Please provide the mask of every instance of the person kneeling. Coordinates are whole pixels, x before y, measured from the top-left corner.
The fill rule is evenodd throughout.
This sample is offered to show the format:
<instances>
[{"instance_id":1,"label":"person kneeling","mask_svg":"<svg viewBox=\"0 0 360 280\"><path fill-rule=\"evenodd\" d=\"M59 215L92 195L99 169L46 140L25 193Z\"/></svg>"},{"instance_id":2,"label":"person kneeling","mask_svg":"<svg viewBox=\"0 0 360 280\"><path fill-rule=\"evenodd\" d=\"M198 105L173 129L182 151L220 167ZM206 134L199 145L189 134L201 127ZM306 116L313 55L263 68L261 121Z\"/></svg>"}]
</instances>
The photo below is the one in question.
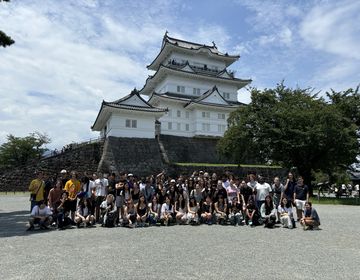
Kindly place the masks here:
<instances>
[{"instance_id":1,"label":"person kneeling","mask_svg":"<svg viewBox=\"0 0 360 280\"><path fill-rule=\"evenodd\" d=\"M40 201L36 206L34 206L31 212L29 222L30 226L27 230L29 231L34 229L34 225L37 224L40 226L40 229L48 229L48 227L52 222L52 213L51 209L47 206L46 205L44 201Z\"/></svg>"},{"instance_id":2,"label":"person kneeling","mask_svg":"<svg viewBox=\"0 0 360 280\"><path fill-rule=\"evenodd\" d=\"M273 198L269 195L267 195L265 199L265 201L262 205L260 210L261 216L262 219L264 223L264 227L271 228L273 228L275 224L277 211L272 199Z\"/></svg>"},{"instance_id":3,"label":"person kneeling","mask_svg":"<svg viewBox=\"0 0 360 280\"><path fill-rule=\"evenodd\" d=\"M72 202L68 199L68 192L63 192L62 196L60 200L60 204L57 209L58 213L57 217L58 223L58 229L61 230L65 229L65 227L68 227L75 223L74 222L69 216L70 211Z\"/></svg>"},{"instance_id":4,"label":"person kneeling","mask_svg":"<svg viewBox=\"0 0 360 280\"><path fill-rule=\"evenodd\" d=\"M304 227L304 230L318 230L319 228L320 223L320 219L318 215L316 210L313 208L312 207L312 203L310 202L306 202L305 205L305 210L304 210L302 218L300 222Z\"/></svg>"},{"instance_id":5,"label":"person kneeling","mask_svg":"<svg viewBox=\"0 0 360 280\"><path fill-rule=\"evenodd\" d=\"M126 203L126 207L124 208L123 225L123 226L131 228L133 228L137 226L136 222L137 220L137 212L132 199L130 198Z\"/></svg>"},{"instance_id":6,"label":"person kneeling","mask_svg":"<svg viewBox=\"0 0 360 280\"><path fill-rule=\"evenodd\" d=\"M285 197L284 196L279 206L278 207L278 212L280 216L280 221L283 227L286 228L292 229L294 226L295 222L293 217L292 206L290 201Z\"/></svg>"},{"instance_id":7,"label":"person kneeling","mask_svg":"<svg viewBox=\"0 0 360 280\"><path fill-rule=\"evenodd\" d=\"M162 204L160 216L160 220L163 225L170 225L174 220L174 207L172 204L169 196L166 196L165 201L166 202Z\"/></svg>"},{"instance_id":8,"label":"person kneeling","mask_svg":"<svg viewBox=\"0 0 360 280\"><path fill-rule=\"evenodd\" d=\"M100 206L101 211L102 225L102 226L109 227L114 227L116 222L116 218L117 210L116 206L114 202L114 197L112 194L108 194L105 201L102 202Z\"/></svg>"},{"instance_id":9,"label":"person kneeling","mask_svg":"<svg viewBox=\"0 0 360 280\"><path fill-rule=\"evenodd\" d=\"M85 226L90 226L94 225L95 221L95 217L92 215L91 210L91 202L89 198L84 198L80 200L78 208L76 214L75 218L75 222L77 225L77 227L80 227L82 223Z\"/></svg>"},{"instance_id":10,"label":"person kneeling","mask_svg":"<svg viewBox=\"0 0 360 280\"><path fill-rule=\"evenodd\" d=\"M243 206L241 202L238 202L238 198L236 197L235 196L232 200L232 202L229 208L229 218L231 225L235 225L233 226L240 225L244 225L245 223L242 212L243 210Z\"/></svg>"}]
</instances>

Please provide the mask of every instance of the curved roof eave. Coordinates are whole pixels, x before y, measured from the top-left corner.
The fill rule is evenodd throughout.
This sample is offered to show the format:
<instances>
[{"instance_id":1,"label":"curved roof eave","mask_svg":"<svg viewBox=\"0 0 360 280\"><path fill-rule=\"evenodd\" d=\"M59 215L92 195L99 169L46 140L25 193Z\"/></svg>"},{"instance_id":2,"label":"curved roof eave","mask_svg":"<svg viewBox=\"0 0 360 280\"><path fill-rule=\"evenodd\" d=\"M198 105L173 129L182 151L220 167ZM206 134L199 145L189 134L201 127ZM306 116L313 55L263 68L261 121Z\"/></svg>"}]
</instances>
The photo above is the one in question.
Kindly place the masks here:
<instances>
[{"instance_id":1,"label":"curved roof eave","mask_svg":"<svg viewBox=\"0 0 360 280\"><path fill-rule=\"evenodd\" d=\"M92 131L94 131L94 128L100 117L100 115L102 112L104 105L105 101L103 100L99 111L97 116L92 126L91 127Z\"/></svg>"},{"instance_id":2,"label":"curved roof eave","mask_svg":"<svg viewBox=\"0 0 360 280\"><path fill-rule=\"evenodd\" d=\"M167 46L172 47L178 48L178 49L192 52L195 51L199 51L202 49L206 49L212 53L210 54L212 54L220 58L230 62L225 65L228 66L240 58L240 55L233 55L223 54L217 53L212 51L211 47L204 45L200 45L196 48L188 48L176 45L166 41L165 43L156 57L148 66L147 64L147 68L151 70L152 66L158 63L156 63L158 59L162 54L167 47ZM159 66L162 63L158 62Z\"/></svg>"},{"instance_id":3,"label":"curved roof eave","mask_svg":"<svg viewBox=\"0 0 360 280\"><path fill-rule=\"evenodd\" d=\"M245 86L253 81L251 79L245 80L240 79L236 78L231 79L227 78L209 75L201 73L194 73L186 71L180 69L176 69L168 67L162 64L161 64L157 72L153 75L148 77L142 89L139 90L139 93L144 90L149 81L155 78L160 72L162 68L172 71L178 72L186 74L198 75L205 78L216 79L220 79L223 81L225 81L233 83L240 83L245 84L242 86Z\"/></svg>"}]
</instances>

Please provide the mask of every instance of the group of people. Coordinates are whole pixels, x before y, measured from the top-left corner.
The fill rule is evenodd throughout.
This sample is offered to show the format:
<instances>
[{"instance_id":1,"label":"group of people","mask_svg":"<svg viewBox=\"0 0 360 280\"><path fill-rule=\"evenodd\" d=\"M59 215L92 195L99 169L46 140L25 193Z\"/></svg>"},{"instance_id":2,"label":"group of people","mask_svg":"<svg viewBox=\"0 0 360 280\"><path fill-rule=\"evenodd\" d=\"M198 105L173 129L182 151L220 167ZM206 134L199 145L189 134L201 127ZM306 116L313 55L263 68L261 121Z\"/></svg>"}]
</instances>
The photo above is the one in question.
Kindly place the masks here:
<instances>
[{"instance_id":1,"label":"group of people","mask_svg":"<svg viewBox=\"0 0 360 280\"><path fill-rule=\"evenodd\" d=\"M319 228L320 218L309 200L309 189L300 175L296 180L291 171L283 184L279 177L275 177L271 185L265 181L265 177L249 174L245 180L240 179L229 173L225 173L220 176L215 173L211 174L201 171L196 171L189 176L181 175L175 178L167 176L165 172L143 178L139 178L130 173L120 172L117 177L113 172L108 177L101 173L90 174L86 173L79 177L75 171L68 173L63 169L59 176L51 181L52 188L46 192L43 171L36 172L37 178L32 181L29 186L31 205L31 212L28 230L33 230L37 223L44 230L51 226L61 229L74 226L81 227L89 227L94 226L98 223L105 227L124 226L131 228L155 225L169 225L180 224L185 225L214 224L252 227L262 225L268 228L273 228L277 223L288 229L296 228L296 222L300 223L305 230Z\"/></svg>"}]
</instances>

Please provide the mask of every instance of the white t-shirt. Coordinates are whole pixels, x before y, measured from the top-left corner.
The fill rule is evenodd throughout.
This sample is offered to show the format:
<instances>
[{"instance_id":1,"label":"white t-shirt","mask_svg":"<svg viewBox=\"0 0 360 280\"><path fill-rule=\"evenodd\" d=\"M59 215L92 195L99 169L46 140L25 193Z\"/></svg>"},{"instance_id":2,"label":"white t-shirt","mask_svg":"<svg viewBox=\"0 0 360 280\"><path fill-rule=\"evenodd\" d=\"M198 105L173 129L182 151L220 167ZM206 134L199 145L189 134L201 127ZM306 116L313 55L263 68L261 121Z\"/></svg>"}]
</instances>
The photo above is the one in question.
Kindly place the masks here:
<instances>
[{"instance_id":1,"label":"white t-shirt","mask_svg":"<svg viewBox=\"0 0 360 280\"><path fill-rule=\"evenodd\" d=\"M79 214L85 217L87 217L89 215L89 211L90 212L88 207L84 207L83 209L79 208L78 211Z\"/></svg>"},{"instance_id":2,"label":"white t-shirt","mask_svg":"<svg viewBox=\"0 0 360 280\"><path fill-rule=\"evenodd\" d=\"M99 178L95 180L96 194L96 196L105 196L107 195L106 190L107 185L108 187L108 180L105 178Z\"/></svg>"},{"instance_id":3,"label":"white t-shirt","mask_svg":"<svg viewBox=\"0 0 360 280\"><path fill-rule=\"evenodd\" d=\"M256 196L256 200L259 201L264 201L266 196L269 195L272 190L270 185L267 183L262 183L262 184L258 182L255 187L256 191L257 191Z\"/></svg>"},{"instance_id":4,"label":"white t-shirt","mask_svg":"<svg viewBox=\"0 0 360 280\"><path fill-rule=\"evenodd\" d=\"M51 210L48 206L46 206L42 209L37 205L33 207L31 214L31 216L40 216L45 217L49 216L53 214Z\"/></svg>"},{"instance_id":5,"label":"white t-shirt","mask_svg":"<svg viewBox=\"0 0 360 280\"><path fill-rule=\"evenodd\" d=\"M174 209L173 205L170 210L170 203L169 205L165 203L163 203L161 209L161 214L168 213L173 213L174 211L173 207Z\"/></svg>"},{"instance_id":6,"label":"white t-shirt","mask_svg":"<svg viewBox=\"0 0 360 280\"><path fill-rule=\"evenodd\" d=\"M89 183L88 191L87 193L87 197L91 197L92 193L92 188L93 190L96 186L94 181L90 180ZM85 192L87 187L85 183L83 186L83 191Z\"/></svg>"}]
</instances>

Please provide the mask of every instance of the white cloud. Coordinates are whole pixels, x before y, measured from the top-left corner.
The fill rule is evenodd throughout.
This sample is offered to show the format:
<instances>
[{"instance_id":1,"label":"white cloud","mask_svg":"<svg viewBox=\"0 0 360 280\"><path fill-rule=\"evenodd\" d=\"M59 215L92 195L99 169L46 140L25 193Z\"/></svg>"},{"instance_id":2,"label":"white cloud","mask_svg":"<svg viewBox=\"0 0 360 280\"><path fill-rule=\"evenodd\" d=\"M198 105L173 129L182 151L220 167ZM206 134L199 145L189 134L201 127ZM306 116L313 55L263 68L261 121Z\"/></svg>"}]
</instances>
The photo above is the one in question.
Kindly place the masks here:
<instances>
[{"instance_id":1,"label":"white cloud","mask_svg":"<svg viewBox=\"0 0 360 280\"><path fill-rule=\"evenodd\" d=\"M359 45L360 45L360 1L342 1L340 2L330 2L325 5L321 5L314 7L302 22L300 32L305 41L309 43L313 47L319 50L323 50L327 52L347 58L360 59Z\"/></svg>"},{"instance_id":2,"label":"white cloud","mask_svg":"<svg viewBox=\"0 0 360 280\"><path fill-rule=\"evenodd\" d=\"M332 88L338 90L344 90L350 87L356 87L360 82L360 54L359 50L360 42L360 25L356 23L360 22L360 2L356 1L347 1L337 2L328 2L323 5L318 5L312 8L302 22L300 26L300 34L307 44L312 48L327 55L327 61L316 66L313 81L318 87L327 89Z\"/></svg>"},{"instance_id":3,"label":"white cloud","mask_svg":"<svg viewBox=\"0 0 360 280\"><path fill-rule=\"evenodd\" d=\"M102 99L113 100L128 94L135 86L141 87L148 74L141 56L130 55L134 52L151 43L143 38L151 38L158 29L153 29L149 26L131 27L118 25L112 29L100 27L97 31L93 22L101 19L92 18L86 9L93 8L91 1L82 1L76 8L65 5L60 8L55 5L45 4L38 9L37 5L33 6L30 1L28 5L14 4L0 11L0 24L17 42L9 48L1 50L0 79L0 94L2 102L0 125L0 135L14 134L20 136L24 136L36 130L47 132L53 140L52 147L61 146L67 143L97 136L97 133L91 132L90 127L95 119ZM114 49L100 42L111 42L115 40ZM84 11L81 5L91 3ZM117 47L123 51L115 50L116 46L122 39L122 43ZM6 141L4 136L0 142ZM35 96L30 93L37 92ZM133 39L128 43L132 35Z\"/></svg>"}]
</instances>

